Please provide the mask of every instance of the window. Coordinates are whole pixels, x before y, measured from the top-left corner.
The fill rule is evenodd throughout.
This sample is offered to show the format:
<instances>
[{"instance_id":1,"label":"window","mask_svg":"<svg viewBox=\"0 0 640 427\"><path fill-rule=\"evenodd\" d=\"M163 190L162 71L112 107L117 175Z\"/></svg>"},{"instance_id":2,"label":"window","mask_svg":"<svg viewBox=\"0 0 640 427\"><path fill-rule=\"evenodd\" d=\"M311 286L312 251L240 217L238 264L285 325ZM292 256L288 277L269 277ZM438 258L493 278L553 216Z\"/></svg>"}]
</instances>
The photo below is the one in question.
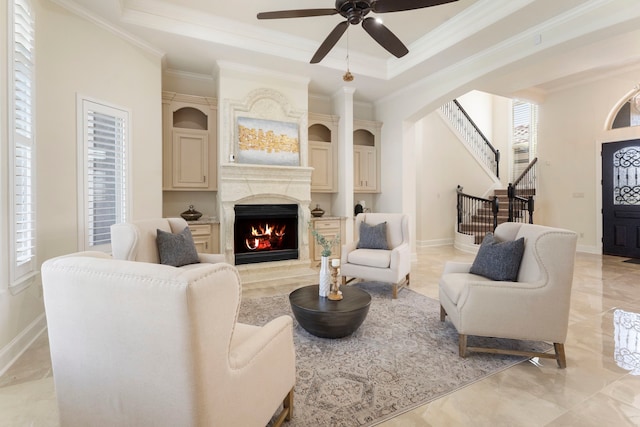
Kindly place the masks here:
<instances>
[{"instance_id":1,"label":"window","mask_svg":"<svg viewBox=\"0 0 640 427\"><path fill-rule=\"evenodd\" d=\"M13 21L9 27L14 29L11 33L10 65L10 99L12 103L10 109L10 142L11 198L10 207L11 252L10 285L15 286L29 282L25 281L36 273L36 248L35 175L35 146L33 101L34 97L34 18L32 9L28 0L12 0L9 18Z\"/></svg>"},{"instance_id":2,"label":"window","mask_svg":"<svg viewBox=\"0 0 640 427\"><path fill-rule=\"evenodd\" d=\"M511 182L515 181L526 168L535 155L537 138L537 107L536 105L520 101L514 101L512 109L512 140L513 158L512 177Z\"/></svg>"},{"instance_id":3,"label":"window","mask_svg":"<svg viewBox=\"0 0 640 427\"><path fill-rule=\"evenodd\" d=\"M125 110L83 98L78 98L82 119L78 121L81 125L81 143L79 159L82 163L78 169L83 171L79 185L80 202L79 200L79 235L81 240L79 246L83 250L99 250L110 251L110 225L126 221L128 205L128 167L129 113Z\"/></svg>"},{"instance_id":4,"label":"window","mask_svg":"<svg viewBox=\"0 0 640 427\"><path fill-rule=\"evenodd\" d=\"M627 100L619 109L615 117L611 127L613 129L637 126L640 126L640 94L637 92Z\"/></svg>"}]
</instances>

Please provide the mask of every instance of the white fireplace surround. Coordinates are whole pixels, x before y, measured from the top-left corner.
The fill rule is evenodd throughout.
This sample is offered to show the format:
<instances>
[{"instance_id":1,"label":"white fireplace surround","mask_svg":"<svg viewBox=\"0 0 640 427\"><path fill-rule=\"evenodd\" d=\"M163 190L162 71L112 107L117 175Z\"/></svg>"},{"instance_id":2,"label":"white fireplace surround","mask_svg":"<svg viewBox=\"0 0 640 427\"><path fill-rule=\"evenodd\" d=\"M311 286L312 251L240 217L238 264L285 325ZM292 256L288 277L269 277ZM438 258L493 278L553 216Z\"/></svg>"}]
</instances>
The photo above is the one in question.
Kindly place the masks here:
<instances>
[{"instance_id":1,"label":"white fireplace surround","mask_svg":"<svg viewBox=\"0 0 640 427\"><path fill-rule=\"evenodd\" d=\"M269 89L258 89L251 92L244 101L223 100L221 131L222 141L220 153L222 161L219 167L218 198L221 225L220 232L223 252L228 262L234 264L234 232L235 214L234 205L239 204L298 204L298 239L299 259L295 261L277 261L263 264L290 265L294 264L309 265L309 252L308 223L310 219L311 187L311 176L312 168L307 167L307 110L293 110L286 98L279 92ZM237 130L236 121L237 117L246 117L297 123L299 131L300 153L300 167L242 164L233 162L231 156L235 154L237 143Z\"/></svg>"}]
</instances>

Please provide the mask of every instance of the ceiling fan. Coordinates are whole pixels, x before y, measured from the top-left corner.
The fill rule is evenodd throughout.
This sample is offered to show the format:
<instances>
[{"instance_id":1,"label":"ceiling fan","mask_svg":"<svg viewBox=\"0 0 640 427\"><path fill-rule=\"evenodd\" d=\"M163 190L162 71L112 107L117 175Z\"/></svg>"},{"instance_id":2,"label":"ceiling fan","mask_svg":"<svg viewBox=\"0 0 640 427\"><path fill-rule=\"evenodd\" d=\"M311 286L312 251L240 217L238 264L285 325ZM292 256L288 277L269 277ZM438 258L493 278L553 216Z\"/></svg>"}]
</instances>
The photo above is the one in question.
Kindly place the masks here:
<instances>
[{"instance_id":1,"label":"ceiling fan","mask_svg":"<svg viewBox=\"0 0 640 427\"><path fill-rule=\"evenodd\" d=\"M349 24L354 25L360 24L371 37L389 52L398 58L407 54L408 50L399 38L381 23L377 22L375 18L365 16L370 12L381 13L404 11L424 8L453 2L459 0L362 0L358 1L350 0L336 0L335 8L290 10L257 13L257 19L273 19L323 16L339 14L347 19L337 25L319 47L310 62L317 63L321 61L335 45L347 29Z\"/></svg>"}]
</instances>

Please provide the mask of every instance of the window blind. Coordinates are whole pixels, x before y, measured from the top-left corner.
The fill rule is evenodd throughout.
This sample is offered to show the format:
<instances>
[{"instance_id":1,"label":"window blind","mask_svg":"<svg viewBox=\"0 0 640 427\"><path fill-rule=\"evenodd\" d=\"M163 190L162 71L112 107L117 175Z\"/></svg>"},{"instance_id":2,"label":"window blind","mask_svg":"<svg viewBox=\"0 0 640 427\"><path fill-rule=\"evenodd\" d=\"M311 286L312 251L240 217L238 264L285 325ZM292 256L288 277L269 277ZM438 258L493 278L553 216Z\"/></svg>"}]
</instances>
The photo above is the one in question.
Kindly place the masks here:
<instances>
[{"instance_id":1,"label":"window blind","mask_svg":"<svg viewBox=\"0 0 640 427\"><path fill-rule=\"evenodd\" d=\"M513 145L522 144L528 144L530 137L531 115L531 104L518 101L513 102Z\"/></svg>"},{"instance_id":2,"label":"window blind","mask_svg":"<svg viewBox=\"0 0 640 427\"><path fill-rule=\"evenodd\" d=\"M86 246L93 247L110 244L110 225L125 221L127 205L127 116L126 112L89 101L85 101L85 123L86 127L85 154L85 188Z\"/></svg>"},{"instance_id":3,"label":"window blind","mask_svg":"<svg viewBox=\"0 0 640 427\"><path fill-rule=\"evenodd\" d=\"M33 95L32 91L34 60L33 54L34 46L34 24L30 6L25 0L15 0L14 5L14 42L13 63L14 67L13 71L14 87L13 91L14 95L14 118L15 130L17 134L29 139L33 136L32 125L32 101Z\"/></svg>"},{"instance_id":4,"label":"window blind","mask_svg":"<svg viewBox=\"0 0 640 427\"><path fill-rule=\"evenodd\" d=\"M14 153L15 157L14 162L14 166L15 174L14 178L15 240L15 248L16 266L19 267L31 261L34 256L35 250L35 215L32 179L32 171L33 163L31 146L17 144Z\"/></svg>"},{"instance_id":5,"label":"window blind","mask_svg":"<svg viewBox=\"0 0 640 427\"><path fill-rule=\"evenodd\" d=\"M537 140L537 106L530 103L519 101L514 101L512 109L512 143L513 155L512 180L517 179L521 173L525 170L535 153L537 148L536 146Z\"/></svg>"},{"instance_id":6,"label":"window blind","mask_svg":"<svg viewBox=\"0 0 640 427\"><path fill-rule=\"evenodd\" d=\"M13 164L12 186L13 190L12 200L13 216L13 239L12 282L17 282L22 278L35 271L36 240L36 224L34 176L35 161L34 156L35 143L33 130L34 66L34 21L31 6L27 0L13 0L12 94L13 100L12 112L13 142L12 160Z\"/></svg>"}]
</instances>

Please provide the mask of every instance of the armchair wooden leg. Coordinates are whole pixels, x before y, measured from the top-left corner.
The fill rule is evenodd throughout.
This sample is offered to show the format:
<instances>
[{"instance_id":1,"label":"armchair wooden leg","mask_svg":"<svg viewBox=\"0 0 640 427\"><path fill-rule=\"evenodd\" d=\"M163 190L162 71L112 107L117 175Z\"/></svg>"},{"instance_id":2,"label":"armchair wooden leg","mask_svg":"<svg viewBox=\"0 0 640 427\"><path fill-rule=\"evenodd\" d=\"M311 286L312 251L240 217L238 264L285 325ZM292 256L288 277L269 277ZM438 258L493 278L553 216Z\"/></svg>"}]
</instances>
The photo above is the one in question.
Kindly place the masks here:
<instances>
[{"instance_id":1,"label":"armchair wooden leg","mask_svg":"<svg viewBox=\"0 0 640 427\"><path fill-rule=\"evenodd\" d=\"M292 388L283 401L283 408L278 418L273 425L275 427L280 427L285 420L290 421L292 417L293 411L293 399L294 389Z\"/></svg>"},{"instance_id":2,"label":"armchair wooden leg","mask_svg":"<svg viewBox=\"0 0 640 427\"><path fill-rule=\"evenodd\" d=\"M398 283L394 283L392 284L393 288L392 298L397 300L398 291L404 287L409 286L410 282L410 274L407 274L405 278Z\"/></svg>"},{"instance_id":3,"label":"armchair wooden leg","mask_svg":"<svg viewBox=\"0 0 640 427\"><path fill-rule=\"evenodd\" d=\"M409 272L406 276L406 285L407 287L410 286L410 274Z\"/></svg>"},{"instance_id":4,"label":"armchair wooden leg","mask_svg":"<svg viewBox=\"0 0 640 427\"><path fill-rule=\"evenodd\" d=\"M564 344L562 343L554 343L554 348L556 356L557 363L560 369L561 368L562 369L566 368L566 358L564 348Z\"/></svg>"},{"instance_id":5,"label":"armchair wooden leg","mask_svg":"<svg viewBox=\"0 0 640 427\"><path fill-rule=\"evenodd\" d=\"M447 313L446 312L444 308L440 304L440 321L443 322L445 321Z\"/></svg>"},{"instance_id":6,"label":"armchair wooden leg","mask_svg":"<svg viewBox=\"0 0 640 427\"><path fill-rule=\"evenodd\" d=\"M347 282L347 280L346 276L342 276L342 286L345 286Z\"/></svg>"},{"instance_id":7,"label":"armchair wooden leg","mask_svg":"<svg viewBox=\"0 0 640 427\"><path fill-rule=\"evenodd\" d=\"M466 357L467 341L467 335L463 334L459 334L459 353L460 357L464 358Z\"/></svg>"}]
</instances>

